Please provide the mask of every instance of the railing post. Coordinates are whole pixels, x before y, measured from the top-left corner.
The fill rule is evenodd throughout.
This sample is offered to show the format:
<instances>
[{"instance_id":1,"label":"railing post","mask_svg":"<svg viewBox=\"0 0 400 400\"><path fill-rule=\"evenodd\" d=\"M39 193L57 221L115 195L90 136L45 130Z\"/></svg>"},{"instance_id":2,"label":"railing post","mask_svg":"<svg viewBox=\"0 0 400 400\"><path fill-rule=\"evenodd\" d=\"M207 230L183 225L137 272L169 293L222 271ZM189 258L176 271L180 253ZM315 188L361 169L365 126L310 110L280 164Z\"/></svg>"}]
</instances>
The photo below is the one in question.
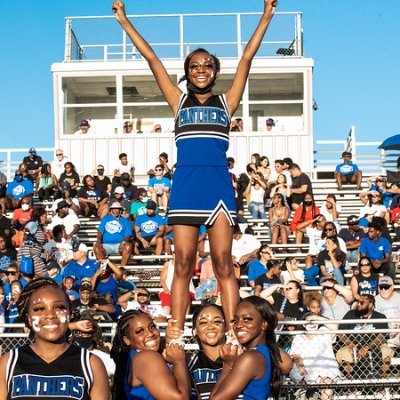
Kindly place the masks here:
<instances>
[{"instance_id":1,"label":"railing post","mask_svg":"<svg viewBox=\"0 0 400 400\"><path fill-rule=\"evenodd\" d=\"M7 150L7 181L10 182L12 181L11 174L11 150Z\"/></svg>"},{"instance_id":2,"label":"railing post","mask_svg":"<svg viewBox=\"0 0 400 400\"><path fill-rule=\"evenodd\" d=\"M297 13L296 17L295 26L296 31L295 34L296 39L295 44L296 42L295 50L296 48L295 52L296 56L303 56L303 52L302 35L303 31L302 30L302 15L301 13Z\"/></svg>"},{"instance_id":3,"label":"railing post","mask_svg":"<svg viewBox=\"0 0 400 400\"><path fill-rule=\"evenodd\" d=\"M184 52L184 21L182 13L179 17L180 31L180 60L183 61L185 57Z\"/></svg>"},{"instance_id":4,"label":"railing post","mask_svg":"<svg viewBox=\"0 0 400 400\"><path fill-rule=\"evenodd\" d=\"M66 19L66 23L65 40L65 44L64 61L66 62L70 62L72 54L71 55L72 50L71 41L72 22L71 19L67 18Z\"/></svg>"},{"instance_id":5,"label":"railing post","mask_svg":"<svg viewBox=\"0 0 400 400\"><path fill-rule=\"evenodd\" d=\"M237 15L236 21L237 19L237 40L238 56L238 60L242 55L243 51L242 44L241 25L241 17L239 13Z\"/></svg>"},{"instance_id":6,"label":"railing post","mask_svg":"<svg viewBox=\"0 0 400 400\"><path fill-rule=\"evenodd\" d=\"M123 61L125 62L127 59L127 40L126 33L123 29L122 45L123 47L122 52Z\"/></svg>"},{"instance_id":7,"label":"railing post","mask_svg":"<svg viewBox=\"0 0 400 400\"><path fill-rule=\"evenodd\" d=\"M351 147L349 151L352 153L352 159L356 164L357 154L356 135L356 127L352 125L350 134L351 136Z\"/></svg>"}]
</instances>

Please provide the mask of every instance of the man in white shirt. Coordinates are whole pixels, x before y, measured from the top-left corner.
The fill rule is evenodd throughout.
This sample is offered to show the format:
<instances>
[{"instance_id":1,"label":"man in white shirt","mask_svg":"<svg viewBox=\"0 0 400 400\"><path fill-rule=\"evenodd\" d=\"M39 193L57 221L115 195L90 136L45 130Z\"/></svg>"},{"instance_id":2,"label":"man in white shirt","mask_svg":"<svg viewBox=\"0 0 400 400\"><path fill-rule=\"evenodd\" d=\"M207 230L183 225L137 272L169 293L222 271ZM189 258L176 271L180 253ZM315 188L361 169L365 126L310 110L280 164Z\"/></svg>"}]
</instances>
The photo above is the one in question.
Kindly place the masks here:
<instances>
[{"instance_id":1,"label":"man in white shirt","mask_svg":"<svg viewBox=\"0 0 400 400\"><path fill-rule=\"evenodd\" d=\"M61 149L57 149L55 153L56 158L51 162L51 170L52 172L56 177L58 180L60 176L64 171L64 165L68 160L69 162L69 158L65 156L63 150Z\"/></svg>"},{"instance_id":2,"label":"man in white shirt","mask_svg":"<svg viewBox=\"0 0 400 400\"><path fill-rule=\"evenodd\" d=\"M65 200L61 200L63 201L58 202L56 210L56 215L52 217L52 221L47 227L48 230L51 231L55 225L64 225L67 237L66 240L71 240L73 236L77 234L80 227L80 223L79 219L73 210L69 209L69 204Z\"/></svg>"},{"instance_id":3,"label":"man in white shirt","mask_svg":"<svg viewBox=\"0 0 400 400\"><path fill-rule=\"evenodd\" d=\"M234 230L232 246L232 255L235 263L237 263L243 266L249 261L256 258L261 244L257 238L252 235L248 234L242 234L239 226L235 226Z\"/></svg>"},{"instance_id":4,"label":"man in white shirt","mask_svg":"<svg viewBox=\"0 0 400 400\"><path fill-rule=\"evenodd\" d=\"M389 319L399 319L399 322L389 322L389 328L398 330L400 327L400 293L394 290L394 283L391 277L387 276L381 276L378 283L379 290L379 294L375 298L375 310L385 315ZM400 333L399 332L391 334L388 340L388 344L396 347L400 347Z\"/></svg>"}]
</instances>

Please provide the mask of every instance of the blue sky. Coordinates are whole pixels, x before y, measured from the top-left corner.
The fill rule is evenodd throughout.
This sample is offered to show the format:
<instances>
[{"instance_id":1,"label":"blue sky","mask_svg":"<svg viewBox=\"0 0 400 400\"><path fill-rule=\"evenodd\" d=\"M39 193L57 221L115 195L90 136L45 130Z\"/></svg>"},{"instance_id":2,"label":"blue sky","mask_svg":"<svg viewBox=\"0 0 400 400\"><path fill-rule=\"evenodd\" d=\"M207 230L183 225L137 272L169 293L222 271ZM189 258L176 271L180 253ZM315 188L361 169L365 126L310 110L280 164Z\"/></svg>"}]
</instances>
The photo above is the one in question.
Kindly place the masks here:
<instances>
[{"instance_id":1,"label":"blue sky","mask_svg":"<svg viewBox=\"0 0 400 400\"><path fill-rule=\"evenodd\" d=\"M314 114L314 134L316 139L344 139L352 124L357 127L358 140L379 141L400 131L398 120L398 96L400 92L398 39L399 35L398 22L400 18L399 0L387 0L380 2L373 0L279 0L279 11L303 11L304 45L306 56L314 58L314 96L320 108ZM52 146L54 141L54 129L52 79L50 69L51 63L62 61L64 48L64 16L93 15L111 15L111 2L107 0L21 0L17 2L9 2L2 0L0 18L0 52L2 59L0 66L2 93L0 97L0 116L1 148L9 147ZM170 0L127 0L126 5L129 14L261 11L264 3L259 0L220 0L216 1Z\"/></svg>"}]
</instances>

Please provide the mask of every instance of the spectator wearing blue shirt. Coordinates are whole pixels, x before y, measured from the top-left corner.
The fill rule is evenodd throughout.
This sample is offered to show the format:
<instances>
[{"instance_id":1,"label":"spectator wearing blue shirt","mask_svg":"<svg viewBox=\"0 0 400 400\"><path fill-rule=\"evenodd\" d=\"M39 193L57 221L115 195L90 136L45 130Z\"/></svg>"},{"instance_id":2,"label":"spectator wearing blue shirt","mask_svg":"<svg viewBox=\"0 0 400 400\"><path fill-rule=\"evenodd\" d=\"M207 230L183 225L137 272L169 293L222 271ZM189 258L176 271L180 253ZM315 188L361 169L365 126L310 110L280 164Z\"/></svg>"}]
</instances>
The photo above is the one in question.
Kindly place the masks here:
<instances>
[{"instance_id":1,"label":"spectator wearing blue shirt","mask_svg":"<svg viewBox=\"0 0 400 400\"><path fill-rule=\"evenodd\" d=\"M11 299L7 302L5 312L5 319L6 323L13 323L15 320L19 315L17 304L19 298L23 288L22 283L17 280L16 280L11 283L10 289L11 287Z\"/></svg>"},{"instance_id":2,"label":"spectator wearing blue shirt","mask_svg":"<svg viewBox=\"0 0 400 400\"><path fill-rule=\"evenodd\" d=\"M148 185L150 194L151 194L151 199L160 207L166 210L168 205L169 196L170 188L170 181L167 177L163 176L164 171L164 167L160 164L156 165L154 170L155 176L149 179Z\"/></svg>"},{"instance_id":3,"label":"spectator wearing blue shirt","mask_svg":"<svg viewBox=\"0 0 400 400\"><path fill-rule=\"evenodd\" d=\"M135 244L135 254L139 254L139 249L146 249L155 248L155 254L160 255L163 250L163 237L165 229L165 222L163 217L156 213L157 204L153 201L149 200L146 207L146 214L137 217L135 221L135 232L137 240Z\"/></svg>"},{"instance_id":4,"label":"spectator wearing blue shirt","mask_svg":"<svg viewBox=\"0 0 400 400\"><path fill-rule=\"evenodd\" d=\"M5 301L9 301L12 299L11 292L11 286L14 281L19 281L22 285L22 287L25 287L28 282L20 276L18 264L14 262L9 265L8 265L5 273L7 280L4 284L4 289Z\"/></svg>"},{"instance_id":5,"label":"spectator wearing blue shirt","mask_svg":"<svg viewBox=\"0 0 400 400\"><path fill-rule=\"evenodd\" d=\"M73 301L80 298L79 293L79 292L73 289L75 281L75 277L73 276L65 276L67 277L63 277L63 286L67 294L71 301Z\"/></svg>"},{"instance_id":6,"label":"spectator wearing blue shirt","mask_svg":"<svg viewBox=\"0 0 400 400\"><path fill-rule=\"evenodd\" d=\"M357 165L352 163L351 158L352 160L352 153L345 150L342 154L343 163L337 165L335 171L335 178L337 182L339 190L343 190L342 185L345 184L357 184L357 190L361 190L362 173L359 169Z\"/></svg>"},{"instance_id":7,"label":"spectator wearing blue shirt","mask_svg":"<svg viewBox=\"0 0 400 400\"><path fill-rule=\"evenodd\" d=\"M51 259L47 264L46 267L47 272L44 276L52 279L58 283L59 285L63 285L63 280L62 275L63 274L59 273L60 267L56 260Z\"/></svg>"},{"instance_id":8,"label":"spectator wearing blue shirt","mask_svg":"<svg viewBox=\"0 0 400 400\"><path fill-rule=\"evenodd\" d=\"M369 191L376 191L380 193L382 200L383 205L387 208L389 207L394 197L394 194L397 193L397 189L396 184L392 192L392 188L388 188L385 177L381 176L373 176L367 178L366 181L368 185L369 189Z\"/></svg>"},{"instance_id":9,"label":"spectator wearing blue shirt","mask_svg":"<svg viewBox=\"0 0 400 400\"><path fill-rule=\"evenodd\" d=\"M267 262L274 257L272 249L267 245L262 245L259 250L257 255L257 259L250 262L248 270L248 283L254 290L256 279L267 272Z\"/></svg>"},{"instance_id":10,"label":"spectator wearing blue shirt","mask_svg":"<svg viewBox=\"0 0 400 400\"><path fill-rule=\"evenodd\" d=\"M22 198L27 195L32 195L34 191L34 187L32 181L27 178L24 178L21 171L18 168L15 173L14 181L8 183L6 193L5 203L7 209L13 210L19 207Z\"/></svg>"},{"instance_id":11,"label":"spectator wearing blue shirt","mask_svg":"<svg viewBox=\"0 0 400 400\"><path fill-rule=\"evenodd\" d=\"M104 260L109 254L121 254L121 266L126 266L132 253L132 246L131 242L132 238L132 228L129 220L121 215L123 211L122 205L117 201L116 201L109 206L110 213L101 220L98 228L97 239L93 246L93 249L96 256L97 260Z\"/></svg>"},{"instance_id":12,"label":"spectator wearing blue shirt","mask_svg":"<svg viewBox=\"0 0 400 400\"><path fill-rule=\"evenodd\" d=\"M367 257L371 260L373 268L373 273L383 273L392 277L393 280L394 271L389 267L390 259L391 248L390 243L387 239L381 236L382 231L382 227L378 223L372 222L368 224L368 237L364 238L361 242L360 247L360 257Z\"/></svg>"},{"instance_id":13,"label":"spectator wearing blue shirt","mask_svg":"<svg viewBox=\"0 0 400 400\"><path fill-rule=\"evenodd\" d=\"M70 262L65 268L62 275L63 279L71 276L75 278L74 289L78 291L81 284L82 278L91 278L99 267L99 263L95 260L87 258L88 250L86 245L82 243L77 243L73 248L73 255L74 261Z\"/></svg>"}]
</instances>

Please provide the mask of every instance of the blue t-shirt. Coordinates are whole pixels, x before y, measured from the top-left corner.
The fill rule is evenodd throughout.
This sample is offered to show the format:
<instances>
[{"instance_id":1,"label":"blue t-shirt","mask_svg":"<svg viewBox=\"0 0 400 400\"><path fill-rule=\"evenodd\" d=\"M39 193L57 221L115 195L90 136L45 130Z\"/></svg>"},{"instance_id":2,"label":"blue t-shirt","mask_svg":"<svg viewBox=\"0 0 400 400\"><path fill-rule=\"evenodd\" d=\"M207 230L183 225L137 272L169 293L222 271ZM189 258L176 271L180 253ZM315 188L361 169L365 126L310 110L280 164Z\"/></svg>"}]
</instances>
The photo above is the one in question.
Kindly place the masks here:
<instances>
[{"instance_id":1,"label":"blue t-shirt","mask_svg":"<svg viewBox=\"0 0 400 400\"><path fill-rule=\"evenodd\" d=\"M335 171L335 172L339 172L344 175L352 174L358 171L359 171L359 169L357 165L351 162L349 163L342 163L337 165Z\"/></svg>"},{"instance_id":2,"label":"blue t-shirt","mask_svg":"<svg viewBox=\"0 0 400 400\"><path fill-rule=\"evenodd\" d=\"M5 300L11 301L12 298L11 293L11 286L9 282L7 281L4 285L3 290L4 292ZM28 284L28 280L27 282L24 278L20 278L18 279L22 285L23 288Z\"/></svg>"},{"instance_id":3,"label":"blue t-shirt","mask_svg":"<svg viewBox=\"0 0 400 400\"><path fill-rule=\"evenodd\" d=\"M153 216L150 216L146 214L137 217L135 221L135 226L140 228L140 233L142 237L146 237L153 236L157 233L160 227L165 225L164 218L158 214L154 214Z\"/></svg>"},{"instance_id":4,"label":"blue t-shirt","mask_svg":"<svg viewBox=\"0 0 400 400\"><path fill-rule=\"evenodd\" d=\"M128 236L132 236L132 228L129 220L122 216L116 219L113 215L109 214L102 219L98 228L99 231L103 232L102 243L109 244L116 244L120 243Z\"/></svg>"},{"instance_id":5,"label":"blue t-shirt","mask_svg":"<svg viewBox=\"0 0 400 400\"><path fill-rule=\"evenodd\" d=\"M0 254L0 269L2 270L6 270L9 264L10 265L16 258L16 251L10 250L6 250L5 252L1 253Z\"/></svg>"},{"instance_id":6,"label":"blue t-shirt","mask_svg":"<svg viewBox=\"0 0 400 400\"><path fill-rule=\"evenodd\" d=\"M157 191L160 191L165 188L170 188L170 179L167 178L163 176L161 179L157 179L156 177L149 179L148 184L149 188L152 188Z\"/></svg>"},{"instance_id":7,"label":"blue t-shirt","mask_svg":"<svg viewBox=\"0 0 400 400\"><path fill-rule=\"evenodd\" d=\"M391 249L389 241L385 237L380 237L377 242L372 241L369 237L365 237L361 242L359 250L360 254L364 254L372 260L383 260L386 254L390 254Z\"/></svg>"},{"instance_id":8,"label":"blue t-shirt","mask_svg":"<svg viewBox=\"0 0 400 400\"><path fill-rule=\"evenodd\" d=\"M83 277L91 278L98 269L100 265L95 260L87 258L85 262L82 265L75 261L70 262L65 268L61 277L64 278L71 276L75 277L74 289L78 291Z\"/></svg>"},{"instance_id":9,"label":"blue t-shirt","mask_svg":"<svg viewBox=\"0 0 400 400\"><path fill-rule=\"evenodd\" d=\"M33 194L34 190L33 183L28 179L25 178L20 182L15 181L8 183L7 188L6 195L10 195L16 200L20 199L26 195Z\"/></svg>"},{"instance_id":10,"label":"blue t-shirt","mask_svg":"<svg viewBox=\"0 0 400 400\"><path fill-rule=\"evenodd\" d=\"M8 307L5 313L5 322L8 323L13 323L14 321L19 315L18 309L16 304L15 304Z\"/></svg>"},{"instance_id":11,"label":"blue t-shirt","mask_svg":"<svg viewBox=\"0 0 400 400\"><path fill-rule=\"evenodd\" d=\"M393 193L389 191L383 192L384 191L380 188L377 188L375 184L372 184L369 190L373 190L377 191L381 194L382 198L383 205L388 208L390 205L394 197L394 193Z\"/></svg>"},{"instance_id":12,"label":"blue t-shirt","mask_svg":"<svg viewBox=\"0 0 400 400\"><path fill-rule=\"evenodd\" d=\"M257 278L266 273L267 271L267 267L263 264L262 264L260 260L256 259L258 260L254 260L249 264L248 273L248 279L249 283L251 281L255 282Z\"/></svg>"},{"instance_id":13,"label":"blue t-shirt","mask_svg":"<svg viewBox=\"0 0 400 400\"><path fill-rule=\"evenodd\" d=\"M57 282L58 284L62 285L62 279L63 279L61 274L60 273L56 273L58 274L53 278L50 277L48 273L47 273L43 276L49 278L50 278Z\"/></svg>"}]
</instances>

